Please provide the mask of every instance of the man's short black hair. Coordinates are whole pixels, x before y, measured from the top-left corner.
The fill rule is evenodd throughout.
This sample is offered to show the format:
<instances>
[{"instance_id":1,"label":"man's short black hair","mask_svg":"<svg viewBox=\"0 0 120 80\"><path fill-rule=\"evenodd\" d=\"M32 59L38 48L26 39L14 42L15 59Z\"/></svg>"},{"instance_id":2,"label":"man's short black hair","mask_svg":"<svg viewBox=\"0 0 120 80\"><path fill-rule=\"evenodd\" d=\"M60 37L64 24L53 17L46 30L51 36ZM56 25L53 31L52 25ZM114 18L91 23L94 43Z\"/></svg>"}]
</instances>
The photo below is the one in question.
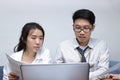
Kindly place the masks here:
<instances>
[{"instance_id":1,"label":"man's short black hair","mask_svg":"<svg viewBox=\"0 0 120 80\"><path fill-rule=\"evenodd\" d=\"M85 19L89 21L90 23L90 24L94 25L95 21L95 16L93 12L87 9L82 9L78 10L74 13L72 18L74 23L76 19Z\"/></svg>"}]
</instances>

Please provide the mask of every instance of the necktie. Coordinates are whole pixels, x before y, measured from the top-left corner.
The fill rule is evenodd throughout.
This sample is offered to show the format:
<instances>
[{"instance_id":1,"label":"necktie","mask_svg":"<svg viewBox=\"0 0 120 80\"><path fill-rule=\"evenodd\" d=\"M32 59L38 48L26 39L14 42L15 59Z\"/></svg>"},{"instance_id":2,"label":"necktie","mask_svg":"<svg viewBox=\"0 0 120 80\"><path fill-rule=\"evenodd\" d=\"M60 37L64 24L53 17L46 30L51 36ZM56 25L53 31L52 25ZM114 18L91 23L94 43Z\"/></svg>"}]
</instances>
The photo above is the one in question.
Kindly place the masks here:
<instances>
[{"instance_id":1,"label":"necktie","mask_svg":"<svg viewBox=\"0 0 120 80\"><path fill-rule=\"evenodd\" d=\"M85 59L84 53L89 47L88 46L83 50L79 47L76 48L81 55L82 57L82 61L80 62L86 62L86 57Z\"/></svg>"}]
</instances>

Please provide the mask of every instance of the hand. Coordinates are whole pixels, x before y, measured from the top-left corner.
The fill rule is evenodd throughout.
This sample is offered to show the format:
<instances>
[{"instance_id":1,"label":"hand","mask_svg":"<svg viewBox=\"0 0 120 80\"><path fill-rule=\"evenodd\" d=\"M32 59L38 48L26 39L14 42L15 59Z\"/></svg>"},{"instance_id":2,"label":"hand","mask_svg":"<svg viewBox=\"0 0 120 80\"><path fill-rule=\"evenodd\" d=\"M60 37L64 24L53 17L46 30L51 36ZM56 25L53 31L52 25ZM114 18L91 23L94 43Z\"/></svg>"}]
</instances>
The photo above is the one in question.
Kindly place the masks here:
<instances>
[{"instance_id":1,"label":"hand","mask_svg":"<svg viewBox=\"0 0 120 80\"><path fill-rule=\"evenodd\" d=\"M111 78L104 78L102 79L98 79L101 80L114 80Z\"/></svg>"},{"instance_id":2,"label":"hand","mask_svg":"<svg viewBox=\"0 0 120 80\"><path fill-rule=\"evenodd\" d=\"M12 72L11 73L10 72L8 76L9 80L19 80L19 76Z\"/></svg>"},{"instance_id":3,"label":"hand","mask_svg":"<svg viewBox=\"0 0 120 80\"><path fill-rule=\"evenodd\" d=\"M107 74L103 76L97 79L101 80L114 80L111 78L113 77L109 75L111 74Z\"/></svg>"},{"instance_id":4,"label":"hand","mask_svg":"<svg viewBox=\"0 0 120 80\"><path fill-rule=\"evenodd\" d=\"M120 80L120 74L110 74L109 77L110 77L114 80Z\"/></svg>"},{"instance_id":5,"label":"hand","mask_svg":"<svg viewBox=\"0 0 120 80\"><path fill-rule=\"evenodd\" d=\"M101 79L99 80L120 80L120 75L118 74L109 74L107 75Z\"/></svg>"}]
</instances>

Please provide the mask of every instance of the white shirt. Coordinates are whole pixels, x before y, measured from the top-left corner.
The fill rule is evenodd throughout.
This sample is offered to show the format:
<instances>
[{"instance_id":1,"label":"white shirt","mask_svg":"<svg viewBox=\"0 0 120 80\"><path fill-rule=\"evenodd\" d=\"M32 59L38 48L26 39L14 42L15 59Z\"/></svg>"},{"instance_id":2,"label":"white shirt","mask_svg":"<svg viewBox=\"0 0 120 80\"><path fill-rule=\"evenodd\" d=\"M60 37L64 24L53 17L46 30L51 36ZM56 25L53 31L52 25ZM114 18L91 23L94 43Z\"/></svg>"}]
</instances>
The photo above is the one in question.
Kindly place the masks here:
<instances>
[{"instance_id":1,"label":"white shirt","mask_svg":"<svg viewBox=\"0 0 120 80\"><path fill-rule=\"evenodd\" d=\"M31 64L47 64L52 63L51 60L50 53L48 49L42 48L41 48L36 55L35 59L34 60ZM12 54L11 57L17 61L20 61L21 63L23 52L23 50L20 51ZM9 64L5 66L4 65L3 74L4 72L3 76L3 80L8 80L8 75L10 72L10 68Z\"/></svg>"},{"instance_id":2,"label":"white shirt","mask_svg":"<svg viewBox=\"0 0 120 80\"><path fill-rule=\"evenodd\" d=\"M102 72L106 71L109 67L109 54L108 47L104 41L91 38L89 41L88 45L90 48L85 51L84 55L86 59L86 60L90 65L91 66L90 71L90 77L89 75L90 80L96 80L96 77L102 73ZM81 58L82 58L80 54L77 50L76 48L81 46L77 43L76 39L72 39L74 40L67 40L63 42L59 45L59 47L57 51L57 55L55 61L57 63L77 63L81 62ZM84 46L83 48L85 48Z\"/></svg>"}]
</instances>

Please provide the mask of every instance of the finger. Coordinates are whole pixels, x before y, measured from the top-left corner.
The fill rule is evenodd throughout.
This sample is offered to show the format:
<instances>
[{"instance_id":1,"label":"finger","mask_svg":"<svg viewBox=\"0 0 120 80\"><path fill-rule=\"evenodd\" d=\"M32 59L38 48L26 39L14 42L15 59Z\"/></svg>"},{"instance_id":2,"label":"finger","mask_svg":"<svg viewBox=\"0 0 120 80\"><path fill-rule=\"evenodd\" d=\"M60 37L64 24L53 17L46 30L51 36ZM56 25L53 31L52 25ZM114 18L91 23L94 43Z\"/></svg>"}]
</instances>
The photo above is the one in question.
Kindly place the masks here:
<instances>
[{"instance_id":1,"label":"finger","mask_svg":"<svg viewBox=\"0 0 120 80\"><path fill-rule=\"evenodd\" d=\"M18 77L18 75L16 75L16 74L12 72L13 73L8 74L15 77Z\"/></svg>"},{"instance_id":2,"label":"finger","mask_svg":"<svg viewBox=\"0 0 120 80\"><path fill-rule=\"evenodd\" d=\"M9 75L9 77L8 75L9 80L18 80L19 78L18 77Z\"/></svg>"},{"instance_id":3,"label":"finger","mask_svg":"<svg viewBox=\"0 0 120 80\"><path fill-rule=\"evenodd\" d=\"M9 78L9 80L19 80L14 78L13 78Z\"/></svg>"},{"instance_id":4,"label":"finger","mask_svg":"<svg viewBox=\"0 0 120 80\"><path fill-rule=\"evenodd\" d=\"M15 79L13 80L18 80L19 78L19 76L12 72L10 74L9 72L8 78L12 80Z\"/></svg>"},{"instance_id":5,"label":"finger","mask_svg":"<svg viewBox=\"0 0 120 80\"><path fill-rule=\"evenodd\" d=\"M19 78L13 77L9 77L8 76L9 80L19 80Z\"/></svg>"}]
</instances>

